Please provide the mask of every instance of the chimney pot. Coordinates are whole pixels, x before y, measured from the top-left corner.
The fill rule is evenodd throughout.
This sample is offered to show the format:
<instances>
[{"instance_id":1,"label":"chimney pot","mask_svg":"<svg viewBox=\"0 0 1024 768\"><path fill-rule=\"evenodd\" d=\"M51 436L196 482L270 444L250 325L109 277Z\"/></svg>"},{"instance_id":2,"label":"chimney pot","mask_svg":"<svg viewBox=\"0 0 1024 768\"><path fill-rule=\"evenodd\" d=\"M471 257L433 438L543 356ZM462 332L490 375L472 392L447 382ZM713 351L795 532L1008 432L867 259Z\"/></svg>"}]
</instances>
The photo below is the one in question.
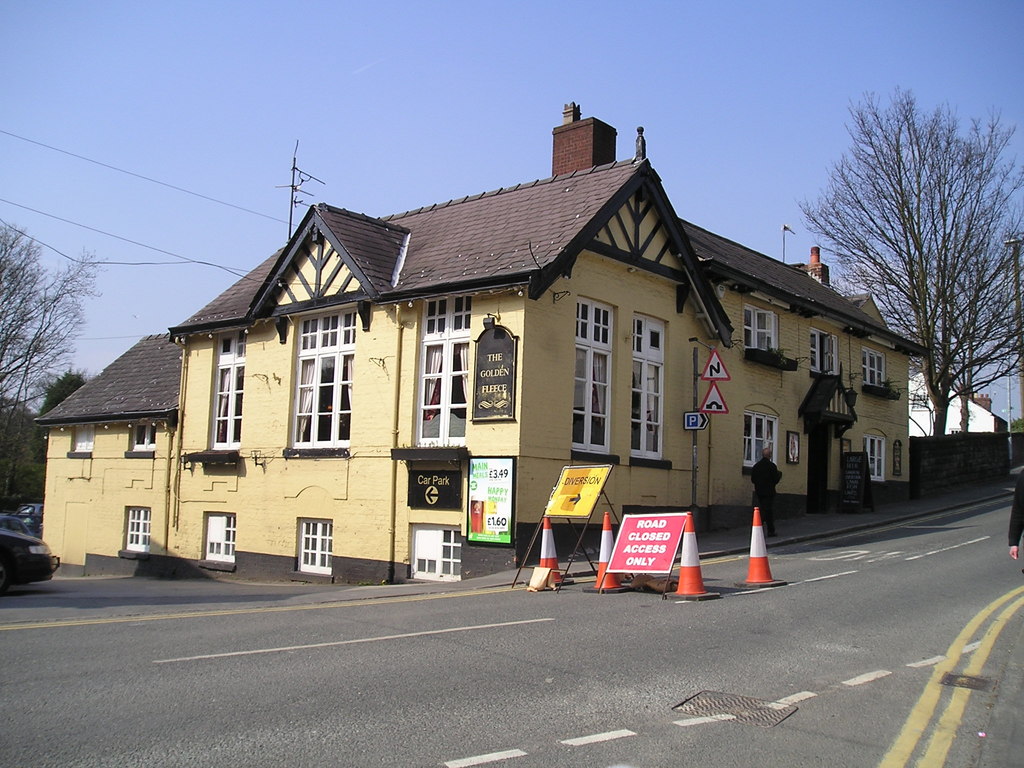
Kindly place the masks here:
<instances>
[{"instance_id":1,"label":"chimney pot","mask_svg":"<svg viewBox=\"0 0 1024 768\"><path fill-rule=\"evenodd\" d=\"M563 112L563 126L580 120L581 116L581 111L579 106L575 102L571 102L564 105Z\"/></svg>"},{"instance_id":2,"label":"chimney pot","mask_svg":"<svg viewBox=\"0 0 1024 768\"><path fill-rule=\"evenodd\" d=\"M822 284L826 286L830 285L829 269L827 265L822 263L820 257L820 248L817 246L812 246L810 252L810 263L803 268L810 276Z\"/></svg>"}]
</instances>

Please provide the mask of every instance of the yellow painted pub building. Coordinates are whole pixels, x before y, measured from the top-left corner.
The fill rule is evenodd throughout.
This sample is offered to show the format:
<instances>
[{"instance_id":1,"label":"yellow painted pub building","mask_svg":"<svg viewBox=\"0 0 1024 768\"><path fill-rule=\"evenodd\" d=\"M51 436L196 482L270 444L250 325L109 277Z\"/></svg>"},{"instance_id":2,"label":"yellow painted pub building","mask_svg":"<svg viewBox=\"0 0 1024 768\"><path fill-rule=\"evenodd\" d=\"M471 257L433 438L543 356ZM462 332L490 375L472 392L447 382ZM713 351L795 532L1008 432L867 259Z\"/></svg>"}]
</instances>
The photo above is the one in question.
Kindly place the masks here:
<instances>
[{"instance_id":1,"label":"yellow painted pub building","mask_svg":"<svg viewBox=\"0 0 1024 768\"><path fill-rule=\"evenodd\" d=\"M844 453L863 452L874 502L908 497L907 360L925 350L888 330L869 297L844 298L829 285L828 270L814 248L808 264L786 265L678 218L647 155L641 130L633 159L616 161L616 130L568 105L554 134L552 176L379 219L323 204L311 207L284 247L167 334L145 338L38 422L49 429L44 534L68 573L233 574L240 578L377 583L411 579L454 580L515 568L523 558L563 466L611 465L600 508L621 514L694 509L699 530L749 524L752 512L750 469L768 444L783 474L776 514L781 519L837 509ZM556 525L560 554L573 532Z\"/></svg>"}]
</instances>

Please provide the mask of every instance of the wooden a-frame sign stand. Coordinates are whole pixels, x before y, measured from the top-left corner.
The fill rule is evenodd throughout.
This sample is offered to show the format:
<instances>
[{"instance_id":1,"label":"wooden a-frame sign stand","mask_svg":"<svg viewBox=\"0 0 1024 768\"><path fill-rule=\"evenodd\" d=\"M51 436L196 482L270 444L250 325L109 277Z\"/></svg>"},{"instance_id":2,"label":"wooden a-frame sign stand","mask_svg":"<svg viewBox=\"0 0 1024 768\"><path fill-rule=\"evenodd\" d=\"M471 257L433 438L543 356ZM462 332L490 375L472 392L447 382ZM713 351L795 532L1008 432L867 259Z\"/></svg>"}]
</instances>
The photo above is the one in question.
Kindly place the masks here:
<instances>
[{"instance_id":1,"label":"wooden a-frame sign stand","mask_svg":"<svg viewBox=\"0 0 1024 768\"><path fill-rule=\"evenodd\" d=\"M581 545L594 514L597 500L602 497L610 508L612 516L619 522L613 506L604 489L604 484L611 469L611 465L591 466L564 466L558 483L554 486L544 513L536 526L527 549L511 585L513 589L529 559L546 518L566 518L574 534L577 530L573 519L583 519L583 524L566 566L566 576L574 561L577 552L581 551ZM595 575L598 571L589 555L582 551ZM555 592L560 590L562 581L555 586Z\"/></svg>"}]
</instances>

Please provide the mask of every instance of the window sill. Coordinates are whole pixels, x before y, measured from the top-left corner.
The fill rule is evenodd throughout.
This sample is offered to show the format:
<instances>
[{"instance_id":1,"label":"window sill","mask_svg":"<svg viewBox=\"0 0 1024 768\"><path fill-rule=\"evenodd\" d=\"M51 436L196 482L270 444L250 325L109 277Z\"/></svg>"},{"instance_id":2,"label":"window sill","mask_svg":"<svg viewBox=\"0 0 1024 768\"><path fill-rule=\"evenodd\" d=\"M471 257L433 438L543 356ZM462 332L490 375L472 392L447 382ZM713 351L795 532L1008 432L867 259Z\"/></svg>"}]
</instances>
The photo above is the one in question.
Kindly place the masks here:
<instances>
[{"instance_id":1,"label":"window sill","mask_svg":"<svg viewBox=\"0 0 1024 768\"><path fill-rule=\"evenodd\" d=\"M667 460L636 457L630 457L630 466L637 467L643 467L657 469L663 469L668 470L672 469L672 462Z\"/></svg>"},{"instance_id":2,"label":"window sill","mask_svg":"<svg viewBox=\"0 0 1024 768\"><path fill-rule=\"evenodd\" d=\"M622 462L618 455L608 454L571 449L571 460L576 461L595 462L605 464L611 464L618 465Z\"/></svg>"},{"instance_id":3,"label":"window sill","mask_svg":"<svg viewBox=\"0 0 1024 768\"><path fill-rule=\"evenodd\" d=\"M282 451L285 459L302 458L342 458L346 459L350 458L350 452L348 448L286 448Z\"/></svg>"},{"instance_id":4,"label":"window sill","mask_svg":"<svg viewBox=\"0 0 1024 768\"><path fill-rule=\"evenodd\" d=\"M92 459L92 451L71 451L66 454L66 457L70 459Z\"/></svg>"},{"instance_id":5,"label":"window sill","mask_svg":"<svg viewBox=\"0 0 1024 768\"><path fill-rule=\"evenodd\" d=\"M460 462L469 458L469 450L463 446L439 447L411 447L391 449L391 459L395 461L435 461Z\"/></svg>"},{"instance_id":6,"label":"window sill","mask_svg":"<svg viewBox=\"0 0 1024 768\"><path fill-rule=\"evenodd\" d=\"M122 559L135 560L149 560L150 554L147 550L146 552L131 550L120 550L118 553L118 557Z\"/></svg>"},{"instance_id":7,"label":"window sill","mask_svg":"<svg viewBox=\"0 0 1024 768\"><path fill-rule=\"evenodd\" d=\"M143 450L124 451L124 458L129 459L155 459L155 450L151 450L147 451Z\"/></svg>"}]
</instances>

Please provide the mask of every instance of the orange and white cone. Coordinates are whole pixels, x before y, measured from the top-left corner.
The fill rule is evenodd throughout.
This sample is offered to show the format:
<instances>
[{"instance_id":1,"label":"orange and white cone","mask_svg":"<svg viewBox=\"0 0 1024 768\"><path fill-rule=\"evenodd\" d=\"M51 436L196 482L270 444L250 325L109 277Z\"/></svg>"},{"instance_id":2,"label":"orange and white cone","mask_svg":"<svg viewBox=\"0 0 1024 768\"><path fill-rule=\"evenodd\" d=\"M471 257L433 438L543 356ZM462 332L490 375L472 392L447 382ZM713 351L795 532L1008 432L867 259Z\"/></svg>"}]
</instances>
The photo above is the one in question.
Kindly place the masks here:
<instances>
[{"instance_id":1,"label":"orange and white cone","mask_svg":"<svg viewBox=\"0 0 1024 768\"><path fill-rule=\"evenodd\" d=\"M562 577L559 571L559 565L550 520L546 515L543 519L542 532L541 549L539 567L545 567L550 569L550 583L556 585L562 582Z\"/></svg>"},{"instance_id":2,"label":"orange and white cone","mask_svg":"<svg viewBox=\"0 0 1024 768\"><path fill-rule=\"evenodd\" d=\"M614 540L609 512L605 511L603 521L600 545L599 562L596 581L594 587L586 587L583 591L594 592L611 592L615 593L629 591L629 588L622 585L617 574L608 572L607 568L612 555Z\"/></svg>"},{"instance_id":3,"label":"orange and white cone","mask_svg":"<svg viewBox=\"0 0 1024 768\"><path fill-rule=\"evenodd\" d=\"M748 573L746 582L737 582L736 586L750 588L765 588L786 585L786 581L774 579L771 573L767 558L765 541L759 507L754 507Z\"/></svg>"},{"instance_id":4,"label":"orange and white cone","mask_svg":"<svg viewBox=\"0 0 1024 768\"><path fill-rule=\"evenodd\" d=\"M684 525L681 560L680 564L678 586L674 595L684 601L695 601L713 599L722 597L719 593L709 592L705 589L700 568L698 549L692 514L687 514Z\"/></svg>"}]
</instances>

